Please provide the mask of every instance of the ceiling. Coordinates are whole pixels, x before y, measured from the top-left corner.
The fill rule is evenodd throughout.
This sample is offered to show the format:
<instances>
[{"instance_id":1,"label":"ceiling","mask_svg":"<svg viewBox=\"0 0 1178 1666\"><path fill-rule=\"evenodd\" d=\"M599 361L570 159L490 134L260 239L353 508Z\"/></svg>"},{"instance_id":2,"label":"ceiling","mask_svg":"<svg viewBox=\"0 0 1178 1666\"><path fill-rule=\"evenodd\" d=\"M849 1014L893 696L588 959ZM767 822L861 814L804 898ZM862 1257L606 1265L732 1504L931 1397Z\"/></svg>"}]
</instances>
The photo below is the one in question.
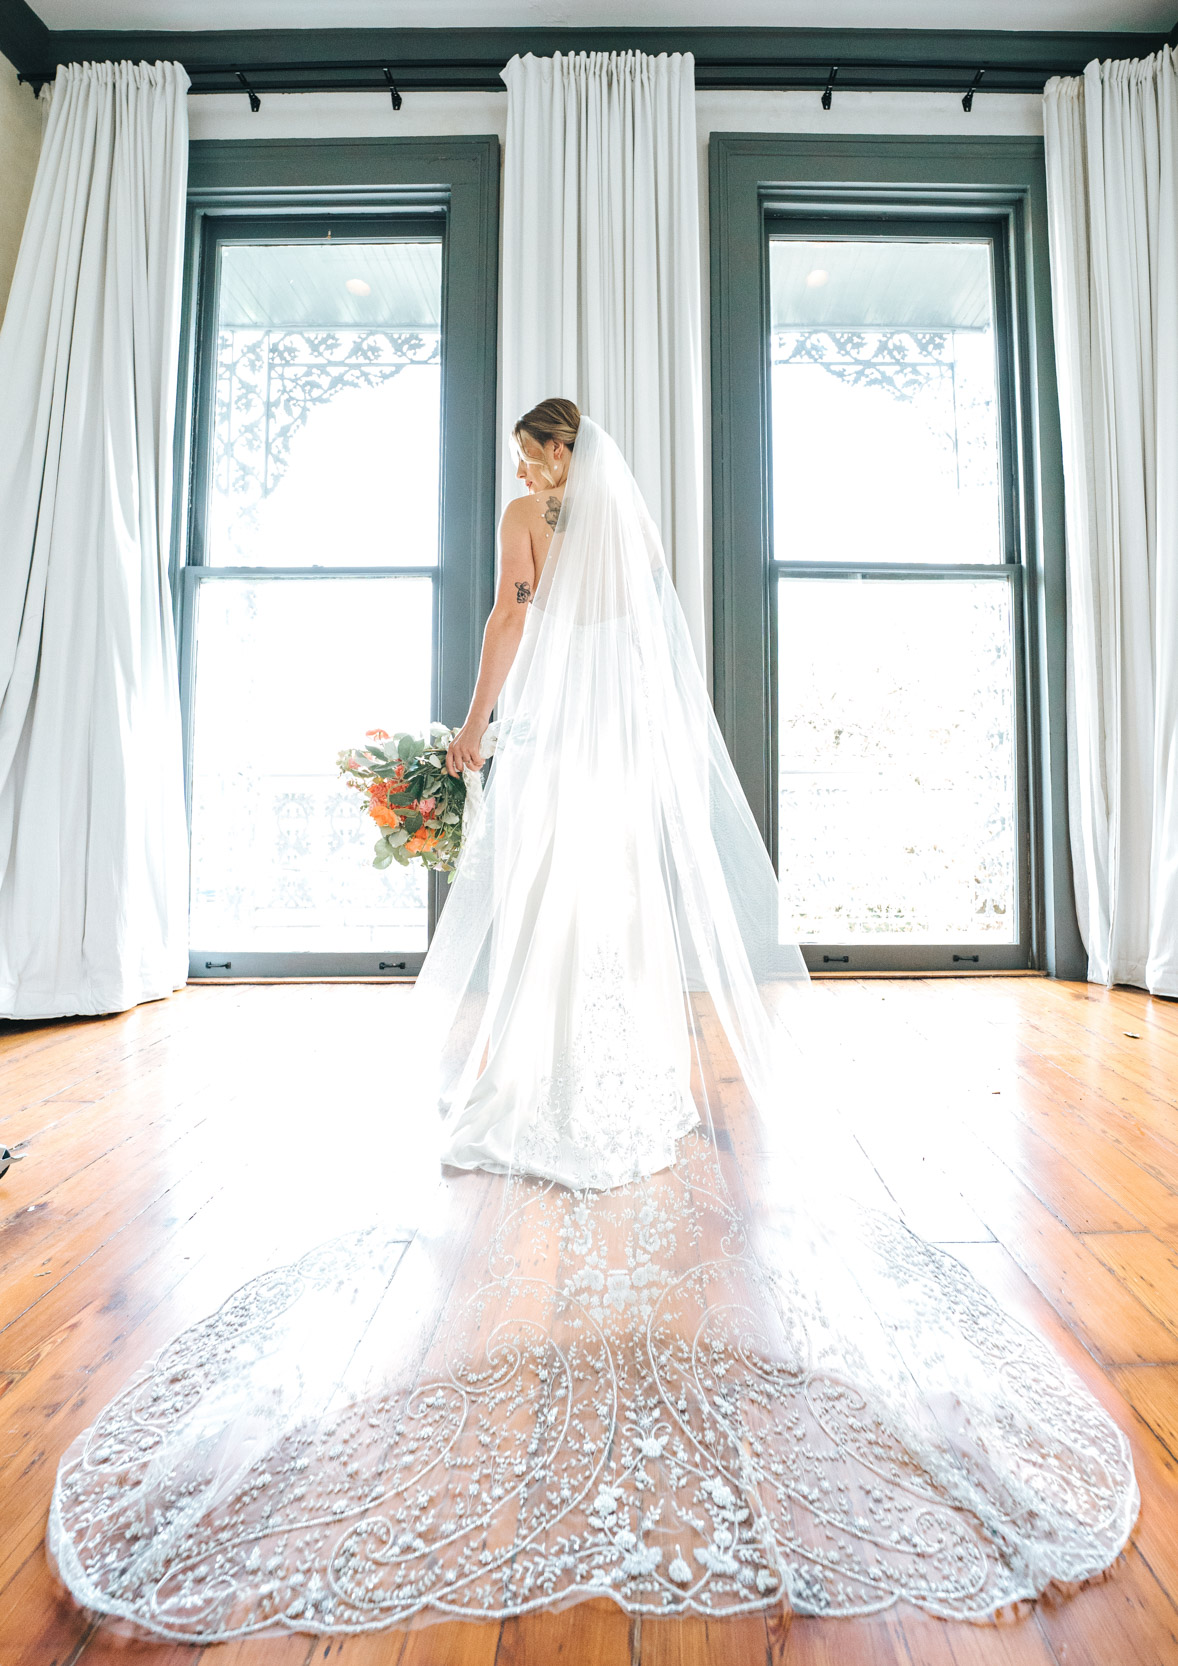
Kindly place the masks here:
<instances>
[{"instance_id":1,"label":"ceiling","mask_svg":"<svg viewBox=\"0 0 1178 1666\"><path fill-rule=\"evenodd\" d=\"M772 328L823 328L847 330L878 328L919 330L982 329L990 324L992 313L989 243L983 242L864 240L817 241L772 236L770 243L770 302Z\"/></svg>"},{"instance_id":2,"label":"ceiling","mask_svg":"<svg viewBox=\"0 0 1178 1666\"><path fill-rule=\"evenodd\" d=\"M730 27L1088 31L1121 30L1166 31L1178 21L1178 0L729 0L720 13L714 0L33 0L34 9L48 27L61 30L148 29L194 30L322 28L368 28L629 27Z\"/></svg>"},{"instance_id":3,"label":"ceiling","mask_svg":"<svg viewBox=\"0 0 1178 1666\"><path fill-rule=\"evenodd\" d=\"M305 328L359 327L436 330L440 324L441 239L420 242L368 240L274 244L228 243L222 246L218 314L222 326Z\"/></svg>"}]
</instances>

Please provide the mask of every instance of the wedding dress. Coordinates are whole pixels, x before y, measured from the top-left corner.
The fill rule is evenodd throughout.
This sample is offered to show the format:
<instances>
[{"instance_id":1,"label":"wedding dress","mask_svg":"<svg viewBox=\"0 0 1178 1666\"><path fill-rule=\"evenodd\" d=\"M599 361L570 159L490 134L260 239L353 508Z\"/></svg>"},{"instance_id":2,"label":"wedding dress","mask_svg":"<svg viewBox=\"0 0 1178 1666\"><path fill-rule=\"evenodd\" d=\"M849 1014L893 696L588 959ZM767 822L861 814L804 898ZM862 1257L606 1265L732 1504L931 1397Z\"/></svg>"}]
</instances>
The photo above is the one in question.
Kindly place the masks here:
<instances>
[{"instance_id":1,"label":"wedding dress","mask_svg":"<svg viewBox=\"0 0 1178 1666\"><path fill-rule=\"evenodd\" d=\"M776 880L707 701L655 530L617 447L587 418L577 436L561 518L507 688L491 779L415 992L417 1050L442 1109L439 1142L404 1152L435 1177L415 1218L378 1221L252 1280L148 1363L62 1459L49 1520L49 1552L78 1602L144 1632L197 1643L268 1631L348 1632L455 1617L492 1618L604 1595L636 1614L724 1616L770 1605L833 1618L908 1603L939 1616L984 1620L1013 1601L1095 1575L1116 1559L1136 1518L1137 1494L1126 1438L1052 1350L1008 1317L957 1261L845 1192L790 1035L806 1023L807 979L798 948L780 941Z\"/></svg>"}]
</instances>

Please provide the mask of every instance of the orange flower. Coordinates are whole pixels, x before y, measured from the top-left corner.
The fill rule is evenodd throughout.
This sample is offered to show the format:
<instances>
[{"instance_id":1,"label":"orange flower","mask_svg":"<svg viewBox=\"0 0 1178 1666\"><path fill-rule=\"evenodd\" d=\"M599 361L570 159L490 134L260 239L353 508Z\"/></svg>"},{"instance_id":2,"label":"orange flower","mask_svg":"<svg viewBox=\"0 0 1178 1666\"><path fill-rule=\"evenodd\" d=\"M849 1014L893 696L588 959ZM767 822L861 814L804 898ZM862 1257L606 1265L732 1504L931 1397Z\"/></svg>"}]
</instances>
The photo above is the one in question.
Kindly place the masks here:
<instances>
[{"instance_id":1,"label":"orange flower","mask_svg":"<svg viewBox=\"0 0 1178 1666\"><path fill-rule=\"evenodd\" d=\"M387 740L389 737L389 733L380 728L376 728L365 732L366 738L371 738L380 741Z\"/></svg>"},{"instance_id":2,"label":"orange flower","mask_svg":"<svg viewBox=\"0 0 1178 1666\"><path fill-rule=\"evenodd\" d=\"M369 812L373 820L380 826L392 829L398 827L400 819L394 810L387 805L374 802L370 806Z\"/></svg>"},{"instance_id":3,"label":"orange flower","mask_svg":"<svg viewBox=\"0 0 1178 1666\"><path fill-rule=\"evenodd\" d=\"M416 854L434 849L439 841L440 837L440 831L430 829L424 826L408 838L404 849L410 854Z\"/></svg>"}]
</instances>

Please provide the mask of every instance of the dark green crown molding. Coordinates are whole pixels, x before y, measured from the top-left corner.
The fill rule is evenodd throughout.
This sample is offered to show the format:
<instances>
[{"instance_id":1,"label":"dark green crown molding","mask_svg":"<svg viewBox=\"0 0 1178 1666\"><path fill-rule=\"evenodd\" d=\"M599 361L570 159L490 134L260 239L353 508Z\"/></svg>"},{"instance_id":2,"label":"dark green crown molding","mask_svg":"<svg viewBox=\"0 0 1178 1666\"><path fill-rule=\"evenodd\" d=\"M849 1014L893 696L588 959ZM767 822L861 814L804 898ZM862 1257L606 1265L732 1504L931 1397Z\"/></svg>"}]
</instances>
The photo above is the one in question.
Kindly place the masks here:
<instances>
[{"instance_id":1,"label":"dark green crown molding","mask_svg":"<svg viewBox=\"0 0 1178 1666\"><path fill-rule=\"evenodd\" d=\"M24 0L0 0L0 49L20 72L30 67L53 62L53 34Z\"/></svg>"},{"instance_id":2,"label":"dark green crown molding","mask_svg":"<svg viewBox=\"0 0 1178 1666\"><path fill-rule=\"evenodd\" d=\"M386 66L401 90L501 90L500 68L515 54L593 51L693 52L700 88L824 88L835 65L839 66L834 90L875 87L962 90L984 69L979 91L1036 91L1051 74L1078 74L1092 59L1143 57L1178 39L1178 25L1170 34L1133 32L1025 32L723 28L585 29L581 28L469 29L334 29L207 31L49 31L22 0L0 0L0 47L30 81L46 80L59 62L178 59L190 73L196 91L242 91L236 72L244 72L257 91L384 88Z\"/></svg>"}]
</instances>

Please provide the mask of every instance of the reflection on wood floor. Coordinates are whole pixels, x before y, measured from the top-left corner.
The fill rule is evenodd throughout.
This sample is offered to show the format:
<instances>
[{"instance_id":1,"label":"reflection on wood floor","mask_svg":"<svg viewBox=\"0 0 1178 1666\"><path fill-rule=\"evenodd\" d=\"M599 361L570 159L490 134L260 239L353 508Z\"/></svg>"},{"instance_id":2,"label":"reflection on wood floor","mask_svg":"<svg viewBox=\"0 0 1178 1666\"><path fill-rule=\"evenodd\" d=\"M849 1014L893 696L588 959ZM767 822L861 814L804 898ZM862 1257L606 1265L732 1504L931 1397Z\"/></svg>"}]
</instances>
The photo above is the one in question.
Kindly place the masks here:
<instances>
[{"instance_id":1,"label":"reflection on wood floor","mask_svg":"<svg viewBox=\"0 0 1178 1666\"><path fill-rule=\"evenodd\" d=\"M300 1636L199 1648L133 1643L91 1623L57 1592L43 1555L43 1524L58 1456L137 1366L177 1329L206 1312L247 1274L396 1203L396 1129L432 1113L405 1099L406 989L365 985L197 988L116 1018L0 1026L0 1141L26 1153L0 1184L0 1666L93 1666L116 1660L151 1666L370 1666L627 1666L762 1666L1166 1666L1178 1658L1178 1006L1133 992L1037 979L977 978L818 982L788 1016L799 1050L793 1127L778 1134L754 1181L767 1191L805 1160L815 1122L836 1135L852 1188L889 1203L922 1236L943 1244L1065 1356L1131 1435L1143 1509L1129 1549L1106 1581L993 1627L951 1625L906 1613L845 1622L761 1617L721 1622L631 1620L605 1601L502 1624L457 1624L319 1642ZM710 1031L709 1086L746 1158L738 1083Z\"/></svg>"}]
</instances>

